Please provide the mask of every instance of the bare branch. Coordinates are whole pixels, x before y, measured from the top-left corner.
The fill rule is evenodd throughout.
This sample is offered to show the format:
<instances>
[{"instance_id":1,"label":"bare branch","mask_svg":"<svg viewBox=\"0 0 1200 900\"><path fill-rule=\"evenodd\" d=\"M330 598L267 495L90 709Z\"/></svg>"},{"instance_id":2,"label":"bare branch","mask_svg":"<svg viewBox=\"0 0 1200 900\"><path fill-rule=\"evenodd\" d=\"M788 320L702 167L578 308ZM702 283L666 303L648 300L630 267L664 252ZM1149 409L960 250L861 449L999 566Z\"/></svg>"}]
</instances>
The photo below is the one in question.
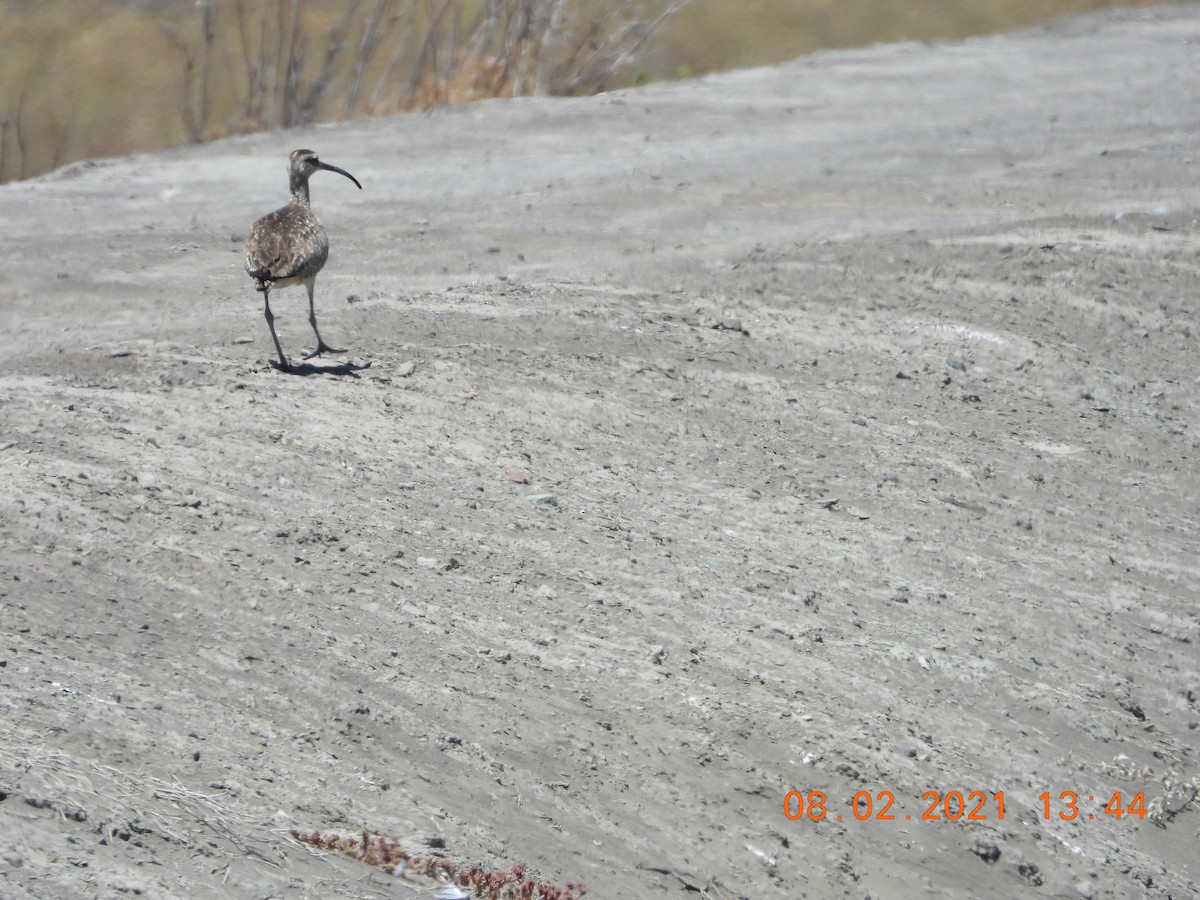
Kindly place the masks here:
<instances>
[{"instance_id":1,"label":"bare branch","mask_svg":"<svg viewBox=\"0 0 1200 900\"><path fill-rule=\"evenodd\" d=\"M317 5L300 0L198 0L199 22L187 41L165 28L181 66L180 113L188 139L196 142L215 135L211 121L215 107L233 107L225 132L305 125L330 116L348 118L365 111L370 114L492 97L589 93L601 90L630 67L656 32L689 2L682 0L344 0L331 27L323 32L310 26L321 17ZM10 117L8 131L10 167L18 123Z\"/></svg>"},{"instance_id":2,"label":"bare branch","mask_svg":"<svg viewBox=\"0 0 1200 900\"><path fill-rule=\"evenodd\" d=\"M389 59L377 80L367 104L368 115L376 112L379 108L379 97L384 88L390 83L393 71L403 55L408 49L414 29L416 0L410 0L405 30L397 42Z\"/></svg>"}]
</instances>

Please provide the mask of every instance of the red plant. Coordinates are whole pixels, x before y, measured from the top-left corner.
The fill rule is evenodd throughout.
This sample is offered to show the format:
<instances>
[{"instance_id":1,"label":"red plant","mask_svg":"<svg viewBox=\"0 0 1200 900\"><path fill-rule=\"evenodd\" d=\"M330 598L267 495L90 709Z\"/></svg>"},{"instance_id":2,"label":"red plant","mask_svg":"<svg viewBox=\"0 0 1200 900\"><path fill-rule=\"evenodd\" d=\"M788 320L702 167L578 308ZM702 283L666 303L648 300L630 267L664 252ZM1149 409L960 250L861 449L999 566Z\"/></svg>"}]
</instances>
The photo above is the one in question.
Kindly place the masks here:
<instances>
[{"instance_id":1,"label":"red plant","mask_svg":"<svg viewBox=\"0 0 1200 900\"><path fill-rule=\"evenodd\" d=\"M564 888L526 876L526 866L519 862L510 870L487 870L477 864L462 869L453 861L430 856L414 856L398 842L362 831L361 839L316 831L292 830L291 835L303 843L324 851L338 851L363 862L394 872L398 864L404 863L403 871L430 878L441 883L451 882L472 890L476 897L488 900L578 900L586 895L586 887L581 883L567 882Z\"/></svg>"}]
</instances>

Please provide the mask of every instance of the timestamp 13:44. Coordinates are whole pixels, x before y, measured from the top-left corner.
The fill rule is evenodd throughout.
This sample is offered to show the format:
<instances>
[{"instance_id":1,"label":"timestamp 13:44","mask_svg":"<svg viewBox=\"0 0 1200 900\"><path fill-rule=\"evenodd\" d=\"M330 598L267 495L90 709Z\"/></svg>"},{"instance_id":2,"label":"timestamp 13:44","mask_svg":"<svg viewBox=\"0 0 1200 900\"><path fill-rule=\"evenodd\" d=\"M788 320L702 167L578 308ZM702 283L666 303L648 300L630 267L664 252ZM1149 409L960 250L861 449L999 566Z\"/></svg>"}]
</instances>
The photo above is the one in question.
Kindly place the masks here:
<instances>
[{"instance_id":1,"label":"timestamp 13:44","mask_svg":"<svg viewBox=\"0 0 1200 900\"><path fill-rule=\"evenodd\" d=\"M895 794L887 789L874 792L860 790L854 794L850 806L854 820L862 821L889 821L917 819L927 821L975 821L1004 820L1006 811L1004 792L962 791L926 791L922 796L923 804L919 814L897 810ZM1069 821L1081 818L1094 819L1099 815L1121 818L1131 815L1144 820L1146 813L1144 792L1139 791L1128 799L1119 791L1113 793L1101 809L1094 794L1085 795L1067 790L1055 795L1046 790L1038 796L1042 818L1047 821L1053 818ZM821 821L829 817L841 822L843 815L829 812L827 795L821 791L802 792L793 790L784 796L784 816L791 821Z\"/></svg>"}]
</instances>

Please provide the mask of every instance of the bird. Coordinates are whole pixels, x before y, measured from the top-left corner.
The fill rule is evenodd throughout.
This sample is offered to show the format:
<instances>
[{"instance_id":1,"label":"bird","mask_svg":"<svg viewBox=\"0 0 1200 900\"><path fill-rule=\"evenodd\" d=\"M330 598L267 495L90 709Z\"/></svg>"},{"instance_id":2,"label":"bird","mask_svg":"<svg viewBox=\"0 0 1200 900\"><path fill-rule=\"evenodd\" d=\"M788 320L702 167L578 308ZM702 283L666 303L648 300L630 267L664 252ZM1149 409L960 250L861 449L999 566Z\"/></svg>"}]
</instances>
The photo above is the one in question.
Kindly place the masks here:
<instances>
[{"instance_id":1,"label":"bird","mask_svg":"<svg viewBox=\"0 0 1200 900\"><path fill-rule=\"evenodd\" d=\"M257 220L245 240L245 267L257 290L264 294L264 314L280 361L272 366L284 371L293 370L284 353L274 327L274 317L269 304L270 290L301 284L306 286L310 310L309 320L317 340L316 350L304 356L306 360L324 353L341 353L346 351L325 345L318 329L313 299L315 280L328 259L329 243L326 231L310 208L309 178L319 170L333 171L348 178L361 190L362 186L355 177L345 170L320 160L313 150L297 149L289 157L290 200L286 205Z\"/></svg>"}]
</instances>

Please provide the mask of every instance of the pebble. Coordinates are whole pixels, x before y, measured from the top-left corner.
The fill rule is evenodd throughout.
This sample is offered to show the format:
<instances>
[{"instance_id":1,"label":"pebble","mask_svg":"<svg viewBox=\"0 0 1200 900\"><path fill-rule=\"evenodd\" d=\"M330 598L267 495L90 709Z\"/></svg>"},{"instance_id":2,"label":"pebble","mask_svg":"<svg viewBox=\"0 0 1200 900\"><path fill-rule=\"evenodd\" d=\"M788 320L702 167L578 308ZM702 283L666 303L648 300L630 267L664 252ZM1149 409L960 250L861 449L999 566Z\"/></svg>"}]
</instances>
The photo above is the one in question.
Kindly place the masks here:
<instances>
[{"instance_id":1,"label":"pebble","mask_svg":"<svg viewBox=\"0 0 1200 900\"><path fill-rule=\"evenodd\" d=\"M1035 887L1040 886L1044 883L1036 864L1030 863L1019 863L1017 866L1017 873L1028 882Z\"/></svg>"},{"instance_id":2,"label":"pebble","mask_svg":"<svg viewBox=\"0 0 1200 900\"><path fill-rule=\"evenodd\" d=\"M515 483L522 484L527 484L529 480L527 475L524 471L517 469L508 469L505 473L507 479Z\"/></svg>"},{"instance_id":3,"label":"pebble","mask_svg":"<svg viewBox=\"0 0 1200 900\"><path fill-rule=\"evenodd\" d=\"M407 361L399 366L396 370L396 374L400 377L407 377L413 374L416 369L416 364L412 361Z\"/></svg>"},{"instance_id":4,"label":"pebble","mask_svg":"<svg viewBox=\"0 0 1200 900\"><path fill-rule=\"evenodd\" d=\"M959 371L966 371L966 363L961 359L952 357L946 360L947 365Z\"/></svg>"},{"instance_id":5,"label":"pebble","mask_svg":"<svg viewBox=\"0 0 1200 900\"><path fill-rule=\"evenodd\" d=\"M557 496L553 494L531 494L528 499L536 504L552 507L556 507L559 505Z\"/></svg>"},{"instance_id":6,"label":"pebble","mask_svg":"<svg viewBox=\"0 0 1200 900\"><path fill-rule=\"evenodd\" d=\"M982 860L987 863L993 864L1000 859L1001 852L998 846L994 843L982 840L977 840L971 847L971 852L978 856Z\"/></svg>"},{"instance_id":7,"label":"pebble","mask_svg":"<svg viewBox=\"0 0 1200 900\"><path fill-rule=\"evenodd\" d=\"M719 327L725 330L735 331L740 332L744 330L740 319L735 317L727 317L720 320Z\"/></svg>"}]
</instances>

